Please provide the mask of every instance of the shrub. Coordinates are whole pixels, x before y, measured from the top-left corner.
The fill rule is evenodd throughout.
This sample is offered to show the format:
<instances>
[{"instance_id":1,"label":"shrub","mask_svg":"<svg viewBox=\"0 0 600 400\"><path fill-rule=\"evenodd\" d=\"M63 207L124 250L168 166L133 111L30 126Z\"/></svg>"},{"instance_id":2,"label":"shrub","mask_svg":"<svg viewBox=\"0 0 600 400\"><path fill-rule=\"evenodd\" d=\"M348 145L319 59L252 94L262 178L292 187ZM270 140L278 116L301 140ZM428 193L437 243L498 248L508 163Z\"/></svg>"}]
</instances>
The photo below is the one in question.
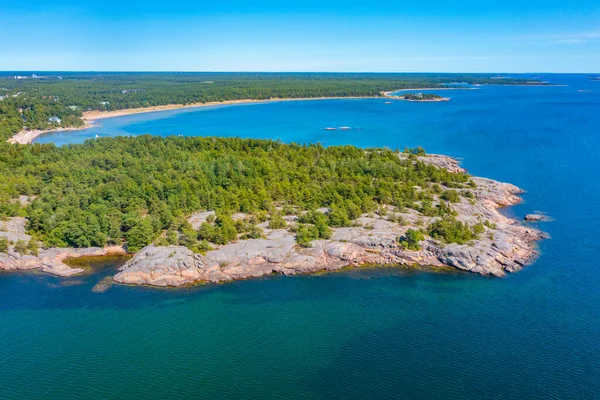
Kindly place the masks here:
<instances>
[{"instance_id":1,"label":"shrub","mask_svg":"<svg viewBox=\"0 0 600 400\"><path fill-rule=\"evenodd\" d=\"M212 250L212 248L209 243L205 240L204 240L200 242L197 247L197 251L200 253L204 253L208 251Z\"/></svg>"},{"instance_id":2,"label":"shrub","mask_svg":"<svg viewBox=\"0 0 600 400\"><path fill-rule=\"evenodd\" d=\"M405 225L406 223L406 221L402 215L398 213L393 213L388 216L388 221L392 222L397 223L400 225Z\"/></svg>"},{"instance_id":3,"label":"shrub","mask_svg":"<svg viewBox=\"0 0 600 400\"><path fill-rule=\"evenodd\" d=\"M213 241L215 236L215 232L216 230L214 226L206 222L203 222L199 228L198 231L198 239L201 240Z\"/></svg>"},{"instance_id":4,"label":"shrub","mask_svg":"<svg viewBox=\"0 0 600 400\"><path fill-rule=\"evenodd\" d=\"M254 221L252 222L261 223L266 222L268 219L268 214L266 211L262 210L263 211L259 211L254 214Z\"/></svg>"},{"instance_id":5,"label":"shrub","mask_svg":"<svg viewBox=\"0 0 600 400\"><path fill-rule=\"evenodd\" d=\"M400 243L405 249L412 250L416 251L421 249L419 242L424 240L424 236L421 231L412 229L408 229L403 237L399 238Z\"/></svg>"},{"instance_id":6,"label":"shrub","mask_svg":"<svg viewBox=\"0 0 600 400\"><path fill-rule=\"evenodd\" d=\"M282 229L287 227L287 224L283 217L281 213L275 212L271 214L268 227L270 229Z\"/></svg>"},{"instance_id":7,"label":"shrub","mask_svg":"<svg viewBox=\"0 0 600 400\"><path fill-rule=\"evenodd\" d=\"M296 242L302 247L310 247L312 241L318 239L319 233L318 229L313 225L302 224L297 227L296 234Z\"/></svg>"},{"instance_id":8,"label":"shrub","mask_svg":"<svg viewBox=\"0 0 600 400\"><path fill-rule=\"evenodd\" d=\"M181 235L179 235L178 240L179 244L184 246L193 251L197 244L197 232L193 230L192 226L186 221L185 221L180 228Z\"/></svg>"},{"instance_id":9,"label":"shrub","mask_svg":"<svg viewBox=\"0 0 600 400\"><path fill-rule=\"evenodd\" d=\"M459 193L455 190L446 190L444 191L443 191L440 197L444 200L452 202L452 203L456 203L460 201L460 197Z\"/></svg>"},{"instance_id":10,"label":"shrub","mask_svg":"<svg viewBox=\"0 0 600 400\"><path fill-rule=\"evenodd\" d=\"M415 148L408 148L408 147L404 149L404 153L416 155L420 155L421 156L426 155L426 153L423 147L419 146Z\"/></svg>"},{"instance_id":11,"label":"shrub","mask_svg":"<svg viewBox=\"0 0 600 400\"><path fill-rule=\"evenodd\" d=\"M494 223L492 223L488 220L485 220L483 223L485 226L491 229L496 229L497 227L498 226Z\"/></svg>"},{"instance_id":12,"label":"shrub","mask_svg":"<svg viewBox=\"0 0 600 400\"><path fill-rule=\"evenodd\" d=\"M329 221L328 216L320 212L312 210L301 216L298 221L302 224L312 224L316 231L317 232L315 238L328 239L331 237L332 232L329 226L328 227Z\"/></svg>"},{"instance_id":13,"label":"shrub","mask_svg":"<svg viewBox=\"0 0 600 400\"><path fill-rule=\"evenodd\" d=\"M179 240L178 233L175 231L171 229L166 232L166 237L165 235L166 242L170 245L177 245L179 244Z\"/></svg>"},{"instance_id":14,"label":"shrub","mask_svg":"<svg viewBox=\"0 0 600 400\"><path fill-rule=\"evenodd\" d=\"M484 224L480 222L473 226L473 233L476 235L478 235L484 232L485 230Z\"/></svg>"},{"instance_id":15,"label":"shrub","mask_svg":"<svg viewBox=\"0 0 600 400\"><path fill-rule=\"evenodd\" d=\"M332 207L332 209L327 216L329 220L329 226L340 227L344 227L351 226L351 222L345 209L336 207Z\"/></svg>"},{"instance_id":16,"label":"shrub","mask_svg":"<svg viewBox=\"0 0 600 400\"><path fill-rule=\"evenodd\" d=\"M39 248L37 243L34 239L30 239L30 240L27 245L27 249L30 255L38 256L39 252Z\"/></svg>"},{"instance_id":17,"label":"shrub","mask_svg":"<svg viewBox=\"0 0 600 400\"><path fill-rule=\"evenodd\" d=\"M20 254L23 255L27 253L27 246L26 242L20 239L15 243L14 248L14 250Z\"/></svg>"},{"instance_id":18,"label":"shrub","mask_svg":"<svg viewBox=\"0 0 600 400\"><path fill-rule=\"evenodd\" d=\"M282 207L282 213L285 215L293 215L296 213L296 209L292 206L288 205L286 205Z\"/></svg>"},{"instance_id":19,"label":"shrub","mask_svg":"<svg viewBox=\"0 0 600 400\"><path fill-rule=\"evenodd\" d=\"M263 237L263 230L255 225L252 225L248 231L241 236L241 239L258 239Z\"/></svg>"},{"instance_id":20,"label":"shrub","mask_svg":"<svg viewBox=\"0 0 600 400\"><path fill-rule=\"evenodd\" d=\"M215 221L215 226L218 230L214 243L219 244L226 244L232 241L237 239L237 232L234 221L229 215L223 214L217 214L217 217Z\"/></svg>"},{"instance_id":21,"label":"shrub","mask_svg":"<svg viewBox=\"0 0 600 400\"><path fill-rule=\"evenodd\" d=\"M345 205L347 213L347 215L350 220L354 220L358 218L362 215L362 211L360 207L355 203L351 201L347 201Z\"/></svg>"},{"instance_id":22,"label":"shrub","mask_svg":"<svg viewBox=\"0 0 600 400\"><path fill-rule=\"evenodd\" d=\"M230 216L223 214L218 214L215 220L214 226L206 222L202 223L197 233L197 239L204 240L217 244L223 245L237 239L238 234L235 223Z\"/></svg>"},{"instance_id":23,"label":"shrub","mask_svg":"<svg viewBox=\"0 0 600 400\"><path fill-rule=\"evenodd\" d=\"M149 220L147 219L139 219L136 223L130 230L125 233L125 237L127 241L127 247L128 251L132 252L136 252L150 243L151 243L154 238L154 232Z\"/></svg>"},{"instance_id":24,"label":"shrub","mask_svg":"<svg viewBox=\"0 0 600 400\"><path fill-rule=\"evenodd\" d=\"M432 237L446 243L451 243L464 244L471 240L476 239L477 235L473 231L467 223L462 223L461 221L457 221L453 216L446 216L439 220L435 221L428 226L428 234Z\"/></svg>"}]
</instances>

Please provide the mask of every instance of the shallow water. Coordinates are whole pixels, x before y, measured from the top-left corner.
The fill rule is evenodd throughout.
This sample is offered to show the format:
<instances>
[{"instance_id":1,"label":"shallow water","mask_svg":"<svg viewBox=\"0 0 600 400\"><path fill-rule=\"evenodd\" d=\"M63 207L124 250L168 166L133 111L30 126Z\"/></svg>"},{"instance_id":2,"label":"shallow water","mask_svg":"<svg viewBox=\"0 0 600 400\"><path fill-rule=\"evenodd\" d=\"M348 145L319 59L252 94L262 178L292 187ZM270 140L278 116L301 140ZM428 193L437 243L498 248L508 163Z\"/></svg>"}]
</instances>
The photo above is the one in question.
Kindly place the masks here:
<instances>
[{"instance_id":1,"label":"shallow water","mask_svg":"<svg viewBox=\"0 0 600 400\"><path fill-rule=\"evenodd\" d=\"M102 294L91 289L118 267L118 262L106 266L100 272L64 280L36 273L0 273L0 398L126 398L130 397L235 398L484 398L600 398L600 264L598 260L600 223L600 82L591 82L586 76L550 75L542 78L568 86L540 87L485 86L475 90L444 91L453 100L441 103L416 103L373 99L288 102L181 110L114 118L89 131L47 134L38 141L62 144L96 136L151 134L211 135L274 138L289 141L398 147L422 145L429 151L461 157L472 174L508 181L526 189L525 202L507 211L521 218L525 213L541 209L553 217L555 222L538 225L553 237L541 243L542 256L535 264L502 280L460 273L431 273L404 269L376 268L305 277L272 277L223 285L206 285L170 291L115 285ZM349 131L324 131L328 127L351 126Z\"/></svg>"}]
</instances>

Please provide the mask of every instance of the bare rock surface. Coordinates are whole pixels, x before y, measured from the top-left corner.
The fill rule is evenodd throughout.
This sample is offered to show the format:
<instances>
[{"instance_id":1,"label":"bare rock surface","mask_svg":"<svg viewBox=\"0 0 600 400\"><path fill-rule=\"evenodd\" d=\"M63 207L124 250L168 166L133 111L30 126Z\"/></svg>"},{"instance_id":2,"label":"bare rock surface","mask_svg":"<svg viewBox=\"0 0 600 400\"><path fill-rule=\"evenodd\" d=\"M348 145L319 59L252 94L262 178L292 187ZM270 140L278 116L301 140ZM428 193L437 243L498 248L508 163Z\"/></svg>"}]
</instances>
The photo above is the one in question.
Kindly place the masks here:
<instances>
[{"instance_id":1,"label":"bare rock surface","mask_svg":"<svg viewBox=\"0 0 600 400\"><path fill-rule=\"evenodd\" d=\"M438 167L446 169L453 173L459 173L466 172L466 170L460 166L459 161L455 158L449 156L437 154L429 154L425 155L417 156L418 160ZM409 154L403 153L399 153L399 159L408 159Z\"/></svg>"},{"instance_id":2,"label":"bare rock surface","mask_svg":"<svg viewBox=\"0 0 600 400\"><path fill-rule=\"evenodd\" d=\"M116 282L131 284L145 284L157 286L179 286L188 283L200 280L202 277L200 268L203 264L203 256L196 254L182 246L165 246L159 247L151 245L142 249L121 268L119 273L114 278Z\"/></svg>"},{"instance_id":3,"label":"bare rock surface","mask_svg":"<svg viewBox=\"0 0 600 400\"><path fill-rule=\"evenodd\" d=\"M4 221L0 221L0 237L4 237L10 242L15 242L18 240L22 240L27 242L32 238L26 234L26 228L27 220L22 217L14 217Z\"/></svg>"}]
</instances>

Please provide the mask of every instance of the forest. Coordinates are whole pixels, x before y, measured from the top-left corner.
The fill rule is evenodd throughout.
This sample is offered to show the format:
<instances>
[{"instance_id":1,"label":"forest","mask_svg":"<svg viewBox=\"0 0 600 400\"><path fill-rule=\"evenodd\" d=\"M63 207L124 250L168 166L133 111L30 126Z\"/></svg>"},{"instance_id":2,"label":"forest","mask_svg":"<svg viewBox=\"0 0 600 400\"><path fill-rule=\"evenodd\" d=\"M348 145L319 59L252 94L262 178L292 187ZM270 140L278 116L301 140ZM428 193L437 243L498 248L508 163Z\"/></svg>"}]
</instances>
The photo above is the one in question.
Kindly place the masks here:
<instances>
[{"instance_id":1,"label":"forest","mask_svg":"<svg viewBox=\"0 0 600 400\"><path fill-rule=\"evenodd\" d=\"M362 149L352 146L335 146L284 144L277 141L233 138L140 136L94 139L79 145L22 145L0 144L0 219L19 215L28 217L28 232L46 246L71 247L103 246L107 244L126 244L131 252L151 243L184 245L195 251L206 251L212 244L224 244L236 239L261 237L262 231L257 225L267 220L270 228L286 228L285 215L300 215L299 223L288 228L296 230L298 244L305 245L317 238L328 238L330 227L349 226L363 213L379 212L385 204L400 212L413 208L424 215L444 217L443 224L431 227L431 234L442 240L455 237L459 240L471 239L467 226L456 226L451 205L475 186L467 174L456 174L418 161L416 155L425 152L421 148L410 150L407 158L398 158L398 150L379 148ZM214 210L216 214L195 231L185 219L189 214L202 210ZM33 201L24 207L16 199L20 196L29 196ZM239 211L250 217L236 222L231 216ZM316 210L325 206L330 210L326 215Z\"/></svg>"},{"instance_id":2,"label":"forest","mask_svg":"<svg viewBox=\"0 0 600 400\"><path fill-rule=\"evenodd\" d=\"M523 79L497 78L479 74L404 74L300 73L93 73L43 73L24 75L0 74L0 140L4 141L23 129L45 129L83 126L82 112L94 110L106 111L172 104L186 104L245 99L262 100L276 98L357 97L382 96L383 92L405 89L429 87L434 88L445 87L453 83L490 84L545 84Z\"/></svg>"}]
</instances>

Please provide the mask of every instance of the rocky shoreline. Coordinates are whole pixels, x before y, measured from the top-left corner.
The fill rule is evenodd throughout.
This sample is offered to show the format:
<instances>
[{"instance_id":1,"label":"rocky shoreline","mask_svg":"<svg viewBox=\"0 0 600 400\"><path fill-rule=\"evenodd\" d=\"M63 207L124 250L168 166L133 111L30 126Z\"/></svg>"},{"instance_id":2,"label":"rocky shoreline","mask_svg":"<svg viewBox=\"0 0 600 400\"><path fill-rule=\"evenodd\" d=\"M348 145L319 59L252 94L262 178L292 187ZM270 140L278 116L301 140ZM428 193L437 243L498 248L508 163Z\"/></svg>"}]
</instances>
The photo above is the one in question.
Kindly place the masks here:
<instances>
[{"instance_id":1,"label":"rocky shoreline","mask_svg":"<svg viewBox=\"0 0 600 400\"><path fill-rule=\"evenodd\" d=\"M468 272L499 277L520 270L538 257L537 242L548 237L544 232L503 215L499 209L522 202L518 195L524 191L513 185L484 178L473 177L476 187L472 190L473 198L462 198L452 206L457 213L456 219L473 225L483 220L488 221L485 231L475 240L463 245L441 243L428 236L420 242L421 250L406 250L399 243L397 239L409 229L427 226L435 217L426 217L411 209L402 214L403 223L393 222L381 215L364 215L357 219L353 227L335 228L330 239L313 241L310 248L302 248L296 244L294 233L286 229L267 229L267 224L262 225L266 237L259 239L241 240L215 248L204 255L195 253L182 246L147 246L134 255L113 278L116 283L157 286L178 286L201 282L217 283L259 277L271 274L293 275L336 270L349 266L373 265L388 266L407 265L425 267L448 267ZM41 250L38 255L22 255L9 246L7 254L0 252L0 270L27 270L36 269L62 277L68 277L83 272L82 268L71 268L63 262L68 258L126 253L122 247L74 249L54 248ZM28 241L31 237L25 233L26 219L15 217L3 223L0 234L13 243L19 240ZM420 160L457 173L465 172L456 159L440 155L418 156ZM190 216L189 222L196 227L209 216L209 211ZM296 217L287 216L288 224L292 224Z\"/></svg>"}]
</instances>

